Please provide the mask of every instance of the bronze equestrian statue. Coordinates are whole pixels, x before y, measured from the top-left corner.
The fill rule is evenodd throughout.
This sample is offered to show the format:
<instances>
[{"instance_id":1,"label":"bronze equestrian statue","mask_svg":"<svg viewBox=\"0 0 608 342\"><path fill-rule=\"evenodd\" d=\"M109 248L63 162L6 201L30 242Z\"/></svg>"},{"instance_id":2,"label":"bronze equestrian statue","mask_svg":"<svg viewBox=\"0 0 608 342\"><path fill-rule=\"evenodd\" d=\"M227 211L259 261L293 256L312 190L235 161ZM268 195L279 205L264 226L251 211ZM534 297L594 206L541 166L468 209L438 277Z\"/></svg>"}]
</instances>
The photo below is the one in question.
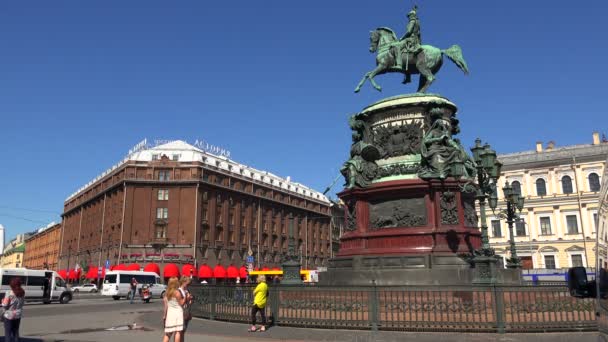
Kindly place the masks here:
<instances>
[{"instance_id":1,"label":"bronze equestrian statue","mask_svg":"<svg viewBox=\"0 0 608 342\"><path fill-rule=\"evenodd\" d=\"M404 73L404 84L411 82L411 74L420 74L418 92L424 93L435 79L435 75L441 68L444 54L461 69L464 73L468 75L468 68L460 47L456 45L444 50L428 45L421 45L421 35L420 24L417 14L417 9L415 5L408 15L408 23L405 34L399 41L391 28L382 27L370 32L370 52L377 52L376 61L377 66L374 70L367 72L357 86L354 92L359 92L365 81L369 79L375 89L381 92L381 87L373 80L376 75L392 72Z\"/></svg>"}]
</instances>

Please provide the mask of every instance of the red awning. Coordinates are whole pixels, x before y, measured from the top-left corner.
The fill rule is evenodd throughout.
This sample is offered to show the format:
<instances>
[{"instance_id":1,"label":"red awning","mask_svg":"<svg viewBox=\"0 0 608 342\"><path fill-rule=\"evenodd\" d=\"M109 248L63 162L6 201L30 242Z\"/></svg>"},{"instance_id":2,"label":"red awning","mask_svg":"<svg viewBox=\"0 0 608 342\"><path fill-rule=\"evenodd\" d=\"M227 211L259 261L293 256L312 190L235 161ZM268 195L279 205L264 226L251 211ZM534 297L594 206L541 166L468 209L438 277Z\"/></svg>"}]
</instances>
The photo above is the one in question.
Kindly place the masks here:
<instances>
[{"instance_id":1,"label":"red awning","mask_svg":"<svg viewBox=\"0 0 608 342\"><path fill-rule=\"evenodd\" d=\"M263 271L268 271L271 270L267 267L264 267L260 270Z\"/></svg>"},{"instance_id":2,"label":"red awning","mask_svg":"<svg viewBox=\"0 0 608 342\"><path fill-rule=\"evenodd\" d=\"M87 273L85 277L87 279L97 279L98 273L97 275L98 269L99 268L92 266L90 266Z\"/></svg>"},{"instance_id":3,"label":"red awning","mask_svg":"<svg viewBox=\"0 0 608 342\"><path fill-rule=\"evenodd\" d=\"M200 266L198 273L198 277L201 278L212 278L213 276L213 272L211 268L211 267L206 264L204 264Z\"/></svg>"},{"instance_id":4,"label":"red awning","mask_svg":"<svg viewBox=\"0 0 608 342\"><path fill-rule=\"evenodd\" d=\"M231 265L227 268L226 273L227 278L231 278L235 279L235 278L239 277L239 272L237 268L235 266Z\"/></svg>"},{"instance_id":5,"label":"red awning","mask_svg":"<svg viewBox=\"0 0 608 342\"><path fill-rule=\"evenodd\" d=\"M213 276L216 278L225 278L226 276L226 271L223 266L217 264L213 270Z\"/></svg>"},{"instance_id":6,"label":"red awning","mask_svg":"<svg viewBox=\"0 0 608 342\"><path fill-rule=\"evenodd\" d=\"M65 270L61 270L57 271L58 275L65 280L66 278L67 280L67 271Z\"/></svg>"},{"instance_id":7,"label":"red awning","mask_svg":"<svg viewBox=\"0 0 608 342\"><path fill-rule=\"evenodd\" d=\"M246 279L248 275L247 268L245 266L241 266L239 270L239 275L241 279Z\"/></svg>"},{"instance_id":8,"label":"red awning","mask_svg":"<svg viewBox=\"0 0 608 342\"><path fill-rule=\"evenodd\" d=\"M197 273L198 274L196 269L193 265L189 264L185 264L182 268L182 275L185 276L190 276L197 277Z\"/></svg>"},{"instance_id":9,"label":"red awning","mask_svg":"<svg viewBox=\"0 0 608 342\"><path fill-rule=\"evenodd\" d=\"M166 278L175 277L179 277L180 275L179 269L175 264L169 263L171 264L166 264L163 271L163 277Z\"/></svg>"},{"instance_id":10,"label":"red awning","mask_svg":"<svg viewBox=\"0 0 608 342\"><path fill-rule=\"evenodd\" d=\"M141 268L139 264L135 263L136 264L132 264L127 267L127 270L132 271L139 271Z\"/></svg>"},{"instance_id":11,"label":"red awning","mask_svg":"<svg viewBox=\"0 0 608 342\"><path fill-rule=\"evenodd\" d=\"M71 280L76 280L80 278L81 271L80 270L76 271L73 269L71 270L70 270L68 278Z\"/></svg>"},{"instance_id":12,"label":"red awning","mask_svg":"<svg viewBox=\"0 0 608 342\"><path fill-rule=\"evenodd\" d=\"M275 271L279 271L282 270L278 267L273 267L272 270Z\"/></svg>"},{"instance_id":13,"label":"red awning","mask_svg":"<svg viewBox=\"0 0 608 342\"><path fill-rule=\"evenodd\" d=\"M144 271L149 272L153 272L159 275L160 277L160 269L158 265L154 263L149 263L144 267Z\"/></svg>"},{"instance_id":14,"label":"red awning","mask_svg":"<svg viewBox=\"0 0 608 342\"><path fill-rule=\"evenodd\" d=\"M119 265L112 266L111 270L114 271L123 271L127 270L127 266L123 264L119 264Z\"/></svg>"}]
</instances>

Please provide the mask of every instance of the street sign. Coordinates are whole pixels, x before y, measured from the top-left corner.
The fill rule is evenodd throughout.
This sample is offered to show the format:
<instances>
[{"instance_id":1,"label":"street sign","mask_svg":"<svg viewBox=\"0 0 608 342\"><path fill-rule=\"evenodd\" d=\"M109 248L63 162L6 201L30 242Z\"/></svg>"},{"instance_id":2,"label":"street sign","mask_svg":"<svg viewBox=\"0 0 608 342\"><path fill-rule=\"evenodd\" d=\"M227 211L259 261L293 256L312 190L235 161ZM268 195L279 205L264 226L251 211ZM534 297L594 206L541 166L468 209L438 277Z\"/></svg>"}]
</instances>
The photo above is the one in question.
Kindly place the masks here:
<instances>
[{"instance_id":1,"label":"street sign","mask_svg":"<svg viewBox=\"0 0 608 342\"><path fill-rule=\"evenodd\" d=\"M253 263L254 261L254 257L250 255L251 256L247 256L246 261L248 263Z\"/></svg>"},{"instance_id":2,"label":"street sign","mask_svg":"<svg viewBox=\"0 0 608 342\"><path fill-rule=\"evenodd\" d=\"M253 263L247 263L247 270L248 272L252 272L254 270L253 265Z\"/></svg>"},{"instance_id":3,"label":"street sign","mask_svg":"<svg viewBox=\"0 0 608 342\"><path fill-rule=\"evenodd\" d=\"M110 269L110 261L108 258L105 262L105 267L106 269Z\"/></svg>"}]
</instances>

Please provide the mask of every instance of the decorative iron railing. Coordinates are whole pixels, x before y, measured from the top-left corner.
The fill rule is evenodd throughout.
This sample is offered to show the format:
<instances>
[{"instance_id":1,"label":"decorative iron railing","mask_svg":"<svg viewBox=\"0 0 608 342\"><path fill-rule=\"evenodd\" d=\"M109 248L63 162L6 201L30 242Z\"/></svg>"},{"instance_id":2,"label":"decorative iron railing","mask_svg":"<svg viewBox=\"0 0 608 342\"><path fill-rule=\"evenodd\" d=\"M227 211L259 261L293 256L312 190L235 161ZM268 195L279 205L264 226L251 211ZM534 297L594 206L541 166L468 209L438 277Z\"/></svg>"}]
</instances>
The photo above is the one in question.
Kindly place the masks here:
<instances>
[{"instance_id":1,"label":"decorative iron railing","mask_svg":"<svg viewBox=\"0 0 608 342\"><path fill-rule=\"evenodd\" d=\"M343 287L270 285L267 314L274 325L302 327L376 330L470 332L539 332L597 330L594 299L581 299L571 297L566 287L541 285L535 286L432 286L398 287L375 286L363 287ZM196 300L191 310L195 317L236 322L248 322L250 318L253 287L249 285L231 286L198 285L191 288Z\"/></svg>"}]
</instances>

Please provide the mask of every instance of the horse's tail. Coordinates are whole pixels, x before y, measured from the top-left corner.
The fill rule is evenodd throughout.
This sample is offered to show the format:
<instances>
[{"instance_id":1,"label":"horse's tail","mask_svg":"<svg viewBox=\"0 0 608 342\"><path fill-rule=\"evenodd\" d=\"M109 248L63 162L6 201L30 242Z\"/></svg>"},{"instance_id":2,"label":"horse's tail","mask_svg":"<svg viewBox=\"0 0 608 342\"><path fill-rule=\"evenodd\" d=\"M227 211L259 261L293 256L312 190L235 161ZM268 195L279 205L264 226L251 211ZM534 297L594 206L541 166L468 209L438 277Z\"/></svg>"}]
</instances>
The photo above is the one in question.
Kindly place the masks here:
<instances>
[{"instance_id":1,"label":"horse's tail","mask_svg":"<svg viewBox=\"0 0 608 342\"><path fill-rule=\"evenodd\" d=\"M448 58L458 66L465 74L469 73L468 67L466 62L464 59L461 48L457 45L454 45L449 48L445 50L442 50L442 53L448 56Z\"/></svg>"}]
</instances>

